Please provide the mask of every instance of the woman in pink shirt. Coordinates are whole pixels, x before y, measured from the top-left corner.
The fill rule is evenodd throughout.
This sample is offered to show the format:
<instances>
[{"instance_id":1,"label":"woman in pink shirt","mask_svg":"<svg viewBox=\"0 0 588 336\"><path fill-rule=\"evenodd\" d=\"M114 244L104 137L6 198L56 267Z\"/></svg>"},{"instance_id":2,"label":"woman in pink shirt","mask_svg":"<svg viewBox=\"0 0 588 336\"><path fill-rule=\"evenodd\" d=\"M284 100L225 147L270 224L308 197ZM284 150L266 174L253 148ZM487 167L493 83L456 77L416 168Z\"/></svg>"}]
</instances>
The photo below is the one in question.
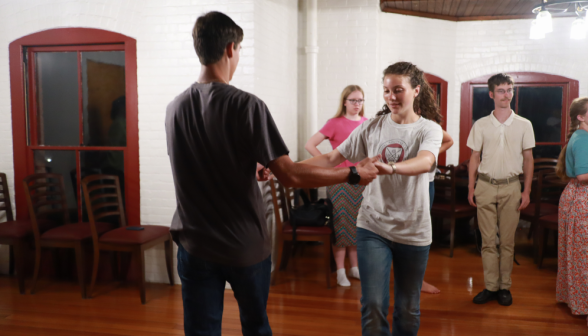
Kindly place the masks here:
<instances>
[{"instance_id":1,"label":"woman in pink shirt","mask_svg":"<svg viewBox=\"0 0 588 336\"><path fill-rule=\"evenodd\" d=\"M344 183L327 187L327 193L333 204L334 223L336 243L332 246L337 267L337 283L341 286L351 286L346 276L344 262L347 250L351 265L350 276L359 279L356 239L356 224L358 212L363 199L362 194L365 186ZM364 100L363 90L358 85L349 85L343 90L336 115L327 122L322 129L311 137L305 145L305 149L315 157L322 154L316 147L328 138L334 151L352 132L356 128L365 121L363 104ZM336 167L346 167L355 166L351 162L346 161Z\"/></svg>"}]
</instances>

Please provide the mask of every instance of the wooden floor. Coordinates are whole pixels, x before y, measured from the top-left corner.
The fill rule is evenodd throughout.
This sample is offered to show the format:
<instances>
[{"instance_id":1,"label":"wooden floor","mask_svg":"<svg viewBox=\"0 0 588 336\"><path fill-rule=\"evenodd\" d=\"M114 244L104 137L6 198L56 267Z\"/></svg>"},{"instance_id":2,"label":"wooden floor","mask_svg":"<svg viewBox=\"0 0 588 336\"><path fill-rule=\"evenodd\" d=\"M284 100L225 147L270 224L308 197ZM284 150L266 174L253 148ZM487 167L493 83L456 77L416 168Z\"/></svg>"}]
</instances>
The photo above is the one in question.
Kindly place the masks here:
<instances>
[{"instance_id":1,"label":"wooden floor","mask_svg":"<svg viewBox=\"0 0 588 336\"><path fill-rule=\"evenodd\" d=\"M517 248L517 258L521 265L514 266L512 291L514 302L511 307L503 307L494 302L483 305L472 304L472 298L484 287L481 260L474 246L457 247L453 258L448 258L448 248L434 247L431 251L425 280L441 288L441 295L423 294L421 298L421 326L419 335L529 336L550 335L588 335L585 316L572 316L567 306L555 302L556 259L546 259L544 269L538 270L528 254L529 248L522 245ZM96 298L84 300L80 298L79 289L75 283L47 279L41 280L37 295L19 295L15 278L1 276L0 281L0 336L40 335L183 335L181 287L161 284L148 284L147 305L141 305L137 289L132 284L106 283L98 285ZM328 290L316 258L320 253L318 248L306 247L300 255L295 256L276 286L271 288L268 306L268 314L274 335L360 335L360 282L354 279L350 288L339 287ZM230 291L226 290L223 335L241 335L237 304Z\"/></svg>"}]
</instances>

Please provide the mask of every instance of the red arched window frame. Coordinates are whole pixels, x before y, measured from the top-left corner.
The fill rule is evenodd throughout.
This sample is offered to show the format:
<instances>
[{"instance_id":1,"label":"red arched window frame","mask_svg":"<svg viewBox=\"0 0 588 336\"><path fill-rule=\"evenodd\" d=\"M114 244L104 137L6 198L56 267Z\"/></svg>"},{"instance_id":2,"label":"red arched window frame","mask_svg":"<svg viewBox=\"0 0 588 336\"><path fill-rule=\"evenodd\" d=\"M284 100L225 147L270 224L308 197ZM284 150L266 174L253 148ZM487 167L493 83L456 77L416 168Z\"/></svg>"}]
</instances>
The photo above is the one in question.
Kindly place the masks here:
<instances>
[{"instance_id":1,"label":"red arched window frame","mask_svg":"<svg viewBox=\"0 0 588 336\"><path fill-rule=\"evenodd\" d=\"M560 144L564 144L569 122L569 108L572 101L579 96L579 81L562 76L531 72L511 72L507 73L514 78L515 86L519 84L543 86L563 86L563 97L562 128ZM487 85L487 81L493 74L489 74L471 80L467 82L462 83L461 92L460 132L460 145L459 162L461 163L469 159L471 155L471 150L467 145L467 140L473 124L472 119L473 88ZM540 145L543 143L536 143Z\"/></svg>"},{"instance_id":2,"label":"red arched window frame","mask_svg":"<svg viewBox=\"0 0 588 336\"><path fill-rule=\"evenodd\" d=\"M442 115L443 119L441 126L443 130L447 131L447 106L448 86L448 82L437 76L430 74L426 73L425 76L427 80L431 85L435 91L438 102L440 109L440 114ZM439 165L446 165L446 152L439 155L438 161Z\"/></svg>"},{"instance_id":3,"label":"red arched window frame","mask_svg":"<svg viewBox=\"0 0 588 336\"><path fill-rule=\"evenodd\" d=\"M84 28L58 28L31 34L13 41L9 46L10 85L11 91L13 148L15 179L15 201L17 218L22 219L28 218L27 206L21 182L26 176L34 172L32 157L29 152L27 140L27 105L25 91L26 73L24 58L25 48L33 47L57 47L81 45L108 45L119 44L125 52L125 79L127 144L124 157L126 214L130 225L140 225L140 192L139 169L138 118L136 40L121 34L98 29Z\"/></svg>"}]
</instances>

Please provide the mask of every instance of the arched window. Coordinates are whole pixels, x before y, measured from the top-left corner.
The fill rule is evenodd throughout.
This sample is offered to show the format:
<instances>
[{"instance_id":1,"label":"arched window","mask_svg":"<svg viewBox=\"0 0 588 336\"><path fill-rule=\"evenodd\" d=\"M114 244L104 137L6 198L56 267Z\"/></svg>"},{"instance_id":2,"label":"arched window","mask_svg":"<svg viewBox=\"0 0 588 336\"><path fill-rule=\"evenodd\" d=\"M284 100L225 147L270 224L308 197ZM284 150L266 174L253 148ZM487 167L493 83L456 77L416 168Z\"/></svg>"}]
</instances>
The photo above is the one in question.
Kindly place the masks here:
<instances>
[{"instance_id":1,"label":"arched window","mask_svg":"<svg viewBox=\"0 0 588 336\"><path fill-rule=\"evenodd\" d=\"M98 173L119 175L123 189L126 212L130 223L140 223L138 132L138 118L136 60L136 41L129 37L104 30L83 28L64 28L47 30L22 37L9 45L16 207L18 218L28 218L28 213L21 183L24 177L32 173L47 172L62 174L65 182L70 216L73 222L84 221L86 216L81 193L81 179L85 176Z\"/></svg>"},{"instance_id":2,"label":"arched window","mask_svg":"<svg viewBox=\"0 0 588 336\"><path fill-rule=\"evenodd\" d=\"M536 143L533 153L535 158L557 158L565 141L568 125L569 107L573 99L579 97L579 85L578 81L565 77L540 73L526 72L508 73L513 77L515 82L514 95L511 105L512 111L530 120L533 125ZM467 138L475 121L490 114L494 108L494 101L489 97L487 81L492 75L487 75L462 83L461 96L460 144L459 163L463 162L471 156L471 150L467 146Z\"/></svg>"},{"instance_id":3,"label":"arched window","mask_svg":"<svg viewBox=\"0 0 588 336\"><path fill-rule=\"evenodd\" d=\"M433 89L434 90L437 102L440 108L440 112L443 118L442 124L441 125L443 130L447 131L447 102L448 86L448 82L437 76L430 74L426 73L425 76L427 80ZM446 152L439 155L438 161L439 165L446 165Z\"/></svg>"}]
</instances>

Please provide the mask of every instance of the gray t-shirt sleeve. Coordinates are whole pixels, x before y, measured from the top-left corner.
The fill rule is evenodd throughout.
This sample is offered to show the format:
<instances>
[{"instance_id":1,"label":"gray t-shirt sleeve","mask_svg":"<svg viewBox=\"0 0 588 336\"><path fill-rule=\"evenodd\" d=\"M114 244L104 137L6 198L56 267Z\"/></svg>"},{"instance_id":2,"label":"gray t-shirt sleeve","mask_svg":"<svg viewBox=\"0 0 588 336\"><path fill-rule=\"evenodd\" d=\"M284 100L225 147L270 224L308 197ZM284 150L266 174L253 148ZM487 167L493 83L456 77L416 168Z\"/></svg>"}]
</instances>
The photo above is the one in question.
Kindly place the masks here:
<instances>
[{"instance_id":1,"label":"gray t-shirt sleeve","mask_svg":"<svg viewBox=\"0 0 588 336\"><path fill-rule=\"evenodd\" d=\"M257 162L267 167L270 162L284 155L288 155L289 151L265 103L258 98L254 97L250 102L245 114L245 120L243 121L244 139L248 144L254 158Z\"/></svg>"},{"instance_id":2,"label":"gray t-shirt sleeve","mask_svg":"<svg viewBox=\"0 0 588 336\"><path fill-rule=\"evenodd\" d=\"M352 132L346 140L337 147L341 155L347 160L353 163L358 162L368 157L367 138L366 140L367 135L366 128L369 122L364 122Z\"/></svg>"},{"instance_id":3,"label":"gray t-shirt sleeve","mask_svg":"<svg viewBox=\"0 0 588 336\"><path fill-rule=\"evenodd\" d=\"M437 162L440 148L442 142L443 134L442 130L440 126L436 124L432 124L431 126L425 129L422 141L419 147L419 152L425 150L431 152L435 157L435 162ZM434 171L436 165L434 166L432 171Z\"/></svg>"}]
</instances>

